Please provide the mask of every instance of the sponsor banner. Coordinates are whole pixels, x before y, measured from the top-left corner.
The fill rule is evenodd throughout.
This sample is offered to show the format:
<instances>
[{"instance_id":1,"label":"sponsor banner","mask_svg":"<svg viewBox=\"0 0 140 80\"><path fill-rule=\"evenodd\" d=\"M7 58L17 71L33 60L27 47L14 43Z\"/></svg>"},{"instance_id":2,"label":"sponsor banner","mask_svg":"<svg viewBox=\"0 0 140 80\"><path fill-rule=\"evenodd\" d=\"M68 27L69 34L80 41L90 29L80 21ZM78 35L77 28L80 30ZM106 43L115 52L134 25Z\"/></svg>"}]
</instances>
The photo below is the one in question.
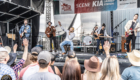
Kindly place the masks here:
<instances>
[{"instance_id":1,"label":"sponsor banner","mask_svg":"<svg viewBox=\"0 0 140 80\"><path fill-rule=\"evenodd\" d=\"M60 0L59 2L59 6L60 14L74 14L74 10L75 12L74 7L74 1L76 0Z\"/></svg>"},{"instance_id":2,"label":"sponsor banner","mask_svg":"<svg viewBox=\"0 0 140 80\"><path fill-rule=\"evenodd\" d=\"M125 9L133 8L137 8L137 0L117 0L118 2L117 1L118 5L117 8L118 10Z\"/></svg>"},{"instance_id":3,"label":"sponsor banner","mask_svg":"<svg viewBox=\"0 0 140 80\"><path fill-rule=\"evenodd\" d=\"M82 13L91 12L104 11L112 11L117 9L117 0L75 0L75 13Z\"/></svg>"}]
</instances>

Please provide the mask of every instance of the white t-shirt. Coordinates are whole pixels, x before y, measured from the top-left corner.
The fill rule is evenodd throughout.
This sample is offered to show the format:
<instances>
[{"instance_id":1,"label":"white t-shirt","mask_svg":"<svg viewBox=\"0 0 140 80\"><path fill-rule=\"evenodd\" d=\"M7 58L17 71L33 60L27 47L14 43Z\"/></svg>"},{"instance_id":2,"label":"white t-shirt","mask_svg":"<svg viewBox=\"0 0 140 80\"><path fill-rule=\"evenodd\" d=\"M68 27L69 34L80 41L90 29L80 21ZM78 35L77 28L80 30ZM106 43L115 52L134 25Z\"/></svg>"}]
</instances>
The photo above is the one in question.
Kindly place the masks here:
<instances>
[{"instance_id":1,"label":"white t-shirt","mask_svg":"<svg viewBox=\"0 0 140 80\"><path fill-rule=\"evenodd\" d=\"M29 67L25 72L23 75L22 80L27 80L29 76L30 76L35 73L39 71L39 66L37 65L35 66Z\"/></svg>"}]
</instances>

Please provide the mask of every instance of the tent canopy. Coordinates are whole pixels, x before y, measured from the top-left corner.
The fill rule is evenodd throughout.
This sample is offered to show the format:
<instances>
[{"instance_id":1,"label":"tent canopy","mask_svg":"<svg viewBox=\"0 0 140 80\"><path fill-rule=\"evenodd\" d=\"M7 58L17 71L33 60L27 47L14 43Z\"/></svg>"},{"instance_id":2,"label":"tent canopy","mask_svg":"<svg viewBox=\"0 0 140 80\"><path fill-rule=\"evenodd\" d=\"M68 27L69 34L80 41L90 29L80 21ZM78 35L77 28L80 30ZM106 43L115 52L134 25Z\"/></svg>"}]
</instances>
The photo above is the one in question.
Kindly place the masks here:
<instances>
[{"instance_id":1,"label":"tent canopy","mask_svg":"<svg viewBox=\"0 0 140 80\"><path fill-rule=\"evenodd\" d=\"M38 15L40 15L40 13L32 9L19 5L11 2L5 1L0 1L0 22L5 23L9 22L10 23L18 23L24 20L25 19L29 19L34 17Z\"/></svg>"}]
</instances>

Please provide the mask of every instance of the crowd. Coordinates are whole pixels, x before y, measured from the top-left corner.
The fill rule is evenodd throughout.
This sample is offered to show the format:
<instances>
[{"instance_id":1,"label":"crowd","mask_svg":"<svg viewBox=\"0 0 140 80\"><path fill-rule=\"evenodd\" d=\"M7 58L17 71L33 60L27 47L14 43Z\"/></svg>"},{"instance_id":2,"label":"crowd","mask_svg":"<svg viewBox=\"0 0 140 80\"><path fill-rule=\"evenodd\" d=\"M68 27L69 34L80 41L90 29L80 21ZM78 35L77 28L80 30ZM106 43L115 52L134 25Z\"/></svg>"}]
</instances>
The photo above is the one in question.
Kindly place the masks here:
<instances>
[{"instance_id":1,"label":"crowd","mask_svg":"<svg viewBox=\"0 0 140 80\"><path fill-rule=\"evenodd\" d=\"M4 47L0 47L0 79L3 80L140 80L140 52L137 50L133 50L132 52L128 53L127 53L129 61L130 61L131 65L122 72L124 73L120 74L119 64L118 60L116 56L110 56L109 49L110 51L110 43L107 41L105 42L103 47L105 51L106 55L106 57L103 61L101 58L94 56L93 56L89 59L84 61L84 65L85 69L84 73L81 72L81 66L78 62L78 60L75 54L76 53L72 51L68 52L68 56L66 58L65 63L63 67L62 74L60 71L58 67L56 66L54 66L56 56L47 51L43 51L40 47L35 47L31 49L31 53L28 53L28 41L29 40L25 39L23 41L24 48L24 52L21 59L18 61L16 61L17 53L16 51L18 46L16 43L13 47L13 53L8 46ZM19 63L14 63L17 62Z\"/></svg>"}]
</instances>

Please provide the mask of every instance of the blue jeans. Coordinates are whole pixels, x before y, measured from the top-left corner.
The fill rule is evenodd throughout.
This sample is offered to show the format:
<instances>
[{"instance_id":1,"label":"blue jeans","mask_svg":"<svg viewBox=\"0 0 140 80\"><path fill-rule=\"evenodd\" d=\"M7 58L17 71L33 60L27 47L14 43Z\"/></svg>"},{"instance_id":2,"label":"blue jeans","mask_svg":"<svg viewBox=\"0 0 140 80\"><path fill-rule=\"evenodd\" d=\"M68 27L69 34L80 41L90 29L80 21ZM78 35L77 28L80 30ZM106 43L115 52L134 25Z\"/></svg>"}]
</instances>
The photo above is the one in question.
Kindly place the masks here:
<instances>
[{"instance_id":1,"label":"blue jeans","mask_svg":"<svg viewBox=\"0 0 140 80\"><path fill-rule=\"evenodd\" d=\"M103 47L104 43L104 39L100 40L101 39L97 39L97 46L96 51L100 50L99 49L100 41L102 45L102 51L104 51Z\"/></svg>"},{"instance_id":2,"label":"blue jeans","mask_svg":"<svg viewBox=\"0 0 140 80\"><path fill-rule=\"evenodd\" d=\"M64 42L60 43L60 47L61 47L63 53L65 53L65 50L63 46L67 44L70 45L70 50L73 51L73 42L71 41L62 41Z\"/></svg>"}]
</instances>

